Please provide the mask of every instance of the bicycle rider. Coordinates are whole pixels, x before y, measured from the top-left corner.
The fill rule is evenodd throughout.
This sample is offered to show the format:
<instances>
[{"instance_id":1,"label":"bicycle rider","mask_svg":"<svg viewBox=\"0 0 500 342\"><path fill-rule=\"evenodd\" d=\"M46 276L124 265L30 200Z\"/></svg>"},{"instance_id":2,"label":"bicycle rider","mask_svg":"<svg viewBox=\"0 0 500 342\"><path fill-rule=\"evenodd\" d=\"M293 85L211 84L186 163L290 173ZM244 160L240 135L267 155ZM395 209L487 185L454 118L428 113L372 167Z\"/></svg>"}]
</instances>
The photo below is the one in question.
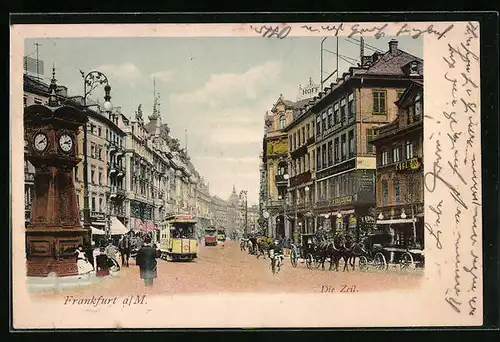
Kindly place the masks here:
<instances>
[{"instance_id":1,"label":"bicycle rider","mask_svg":"<svg viewBox=\"0 0 500 342\"><path fill-rule=\"evenodd\" d=\"M283 248L283 241L277 239L269 246L269 250L273 250L274 258L279 258L277 259L280 264L283 257L284 257Z\"/></svg>"}]
</instances>

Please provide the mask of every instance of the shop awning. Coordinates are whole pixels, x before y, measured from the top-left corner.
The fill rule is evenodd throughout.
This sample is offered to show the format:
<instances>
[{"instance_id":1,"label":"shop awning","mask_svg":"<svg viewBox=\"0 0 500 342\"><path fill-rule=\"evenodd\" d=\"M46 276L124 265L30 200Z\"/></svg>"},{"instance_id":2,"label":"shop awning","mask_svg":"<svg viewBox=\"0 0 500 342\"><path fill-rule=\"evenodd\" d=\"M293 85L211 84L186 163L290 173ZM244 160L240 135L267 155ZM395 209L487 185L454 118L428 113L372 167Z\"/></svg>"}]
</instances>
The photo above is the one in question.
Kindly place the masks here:
<instances>
[{"instance_id":1,"label":"shop awning","mask_svg":"<svg viewBox=\"0 0 500 342\"><path fill-rule=\"evenodd\" d=\"M156 225L151 221L150 220L146 220L144 223L145 229L146 232L150 232L154 231L158 229Z\"/></svg>"},{"instance_id":2,"label":"shop awning","mask_svg":"<svg viewBox=\"0 0 500 342\"><path fill-rule=\"evenodd\" d=\"M96 227L91 226L92 235L105 235L105 231L100 229L94 228Z\"/></svg>"},{"instance_id":3,"label":"shop awning","mask_svg":"<svg viewBox=\"0 0 500 342\"><path fill-rule=\"evenodd\" d=\"M409 223L416 222L416 218L407 218L405 219L397 219L381 220L377 220L377 224L384 225L390 224L394 224Z\"/></svg>"},{"instance_id":4,"label":"shop awning","mask_svg":"<svg viewBox=\"0 0 500 342\"><path fill-rule=\"evenodd\" d=\"M110 232L111 235L122 235L127 233L128 231L127 227L125 227L123 223L122 223L115 217L111 217Z\"/></svg>"}]
</instances>

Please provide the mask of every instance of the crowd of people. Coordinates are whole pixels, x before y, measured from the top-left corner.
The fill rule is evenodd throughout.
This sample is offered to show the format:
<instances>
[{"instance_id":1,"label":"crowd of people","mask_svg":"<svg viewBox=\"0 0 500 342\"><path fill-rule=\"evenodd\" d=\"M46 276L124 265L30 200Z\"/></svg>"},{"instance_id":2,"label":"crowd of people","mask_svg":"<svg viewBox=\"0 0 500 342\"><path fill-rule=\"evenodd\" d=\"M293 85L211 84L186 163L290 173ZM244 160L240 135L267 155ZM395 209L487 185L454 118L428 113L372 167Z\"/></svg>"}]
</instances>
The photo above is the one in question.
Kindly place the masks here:
<instances>
[{"instance_id":1,"label":"crowd of people","mask_svg":"<svg viewBox=\"0 0 500 342\"><path fill-rule=\"evenodd\" d=\"M95 272L96 277L104 277L120 271L121 267L129 267L129 257L135 257L136 263L140 270L140 278L144 280L146 286L153 286L153 281L157 276L156 264L157 252L157 246L152 243L152 234L136 233L132 231L122 236L115 245L111 239L107 240L101 240L98 247L93 243L91 252L85 252L81 244L75 252L78 271L80 278L88 277ZM121 265L117 259L118 252L121 257Z\"/></svg>"}]
</instances>

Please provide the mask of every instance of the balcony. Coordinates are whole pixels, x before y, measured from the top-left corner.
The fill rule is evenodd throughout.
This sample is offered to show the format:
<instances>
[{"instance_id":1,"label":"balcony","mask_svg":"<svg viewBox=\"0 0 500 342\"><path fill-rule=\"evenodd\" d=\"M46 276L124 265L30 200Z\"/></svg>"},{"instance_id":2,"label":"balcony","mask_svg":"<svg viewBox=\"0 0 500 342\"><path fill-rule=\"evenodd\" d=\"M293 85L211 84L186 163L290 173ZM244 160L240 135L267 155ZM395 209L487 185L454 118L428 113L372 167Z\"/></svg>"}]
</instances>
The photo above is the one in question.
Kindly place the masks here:
<instances>
[{"instance_id":1,"label":"balcony","mask_svg":"<svg viewBox=\"0 0 500 342\"><path fill-rule=\"evenodd\" d=\"M121 200L125 198L126 196L126 191L123 189L116 186L111 186L110 189L109 194L110 192L110 199L115 200Z\"/></svg>"},{"instance_id":2,"label":"balcony","mask_svg":"<svg viewBox=\"0 0 500 342\"><path fill-rule=\"evenodd\" d=\"M287 186L289 181L284 178L284 175L275 175L275 182L277 186Z\"/></svg>"},{"instance_id":3,"label":"balcony","mask_svg":"<svg viewBox=\"0 0 500 342\"><path fill-rule=\"evenodd\" d=\"M118 147L115 142L111 141L109 143L109 151L110 153L114 153L118 151Z\"/></svg>"},{"instance_id":4,"label":"balcony","mask_svg":"<svg viewBox=\"0 0 500 342\"><path fill-rule=\"evenodd\" d=\"M310 171L306 171L296 176L290 178L290 186L294 186L302 184L310 181L311 179L311 173Z\"/></svg>"},{"instance_id":5,"label":"balcony","mask_svg":"<svg viewBox=\"0 0 500 342\"><path fill-rule=\"evenodd\" d=\"M124 169L120 164L116 163L108 163L109 175L111 176L124 177L125 175L125 171Z\"/></svg>"},{"instance_id":6,"label":"balcony","mask_svg":"<svg viewBox=\"0 0 500 342\"><path fill-rule=\"evenodd\" d=\"M306 154L307 154L307 145L305 144L303 144L295 150L290 153L291 157L294 159L302 156Z\"/></svg>"}]
</instances>

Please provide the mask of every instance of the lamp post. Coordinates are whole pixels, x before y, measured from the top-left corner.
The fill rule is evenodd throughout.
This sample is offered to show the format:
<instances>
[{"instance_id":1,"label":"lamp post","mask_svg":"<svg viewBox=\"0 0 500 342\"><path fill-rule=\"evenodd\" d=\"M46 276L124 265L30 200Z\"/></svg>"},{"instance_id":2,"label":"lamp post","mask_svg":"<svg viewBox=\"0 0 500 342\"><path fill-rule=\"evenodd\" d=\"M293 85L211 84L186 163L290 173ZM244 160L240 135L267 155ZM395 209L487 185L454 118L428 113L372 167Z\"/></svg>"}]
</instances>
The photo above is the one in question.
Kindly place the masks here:
<instances>
[{"instance_id":1,"label":"lamp post","mask_svg":"<svg viewBox=\"0 0 500 342\"><path fill-rule=\"evenodd\" d=\"M342 218L342 216L340 212L338 212L336 216L337 218L337 222L341 221L340 222L340 229L342 232L343 228L343 221L341 220Z\"/></svg>"},{"instance_id":2,"label":"lamp post","mask_svg":"<svg viewBox=\"0 0 500 342\"><path fill-rule=\"evenodd\" d=\"M310 189L307 185L304 189L306 194L306 198L307 212L309 212L310 206L310 202L309 193ZM305 227L307 234L309 231L309 217L307 217L306 222L306 227Z\"/></svg>"},{"instance_id":3,"label":"lamp post","mask_svg":"<svg viewBox=\"0 0 500 342\"><path fill-rule=\"evenodd\" d=\"M284 212L283 221L284 229L286 224L285 225L286 209L286 201L287 197L285 193L284 204ZM289 182L290 177L288 173L285 173L283 176L283 177L287 182L287 188L291 187L290 186L290 180ZM285 237L286 235L286 229L285 231Z\"/></svg>"},{"instance_id":4,"label":"lamp post","mask_svg":"<svg viewBox=\"0 0 500 342\"><path fill-rule=\"evenodd\" d=\"M98 85L104 85L105 94L104 99L105 99L104 108L105 111L111 111L113 107L110 101L111 98L110 93L111 89L107 77L102 73L98 71L92 71L87 74L80 70L84 83L83 110L87 112L87 97ZM88 249L91 243L89 236L91 222L90 219L89 191L88 184L88 159L87 146L88 142L87 133L87 128L88 116L83 128L84 132L83 139L83 151L84 187L84 229L88 232L84 243Z\"/></svg>"}]
</instances>

